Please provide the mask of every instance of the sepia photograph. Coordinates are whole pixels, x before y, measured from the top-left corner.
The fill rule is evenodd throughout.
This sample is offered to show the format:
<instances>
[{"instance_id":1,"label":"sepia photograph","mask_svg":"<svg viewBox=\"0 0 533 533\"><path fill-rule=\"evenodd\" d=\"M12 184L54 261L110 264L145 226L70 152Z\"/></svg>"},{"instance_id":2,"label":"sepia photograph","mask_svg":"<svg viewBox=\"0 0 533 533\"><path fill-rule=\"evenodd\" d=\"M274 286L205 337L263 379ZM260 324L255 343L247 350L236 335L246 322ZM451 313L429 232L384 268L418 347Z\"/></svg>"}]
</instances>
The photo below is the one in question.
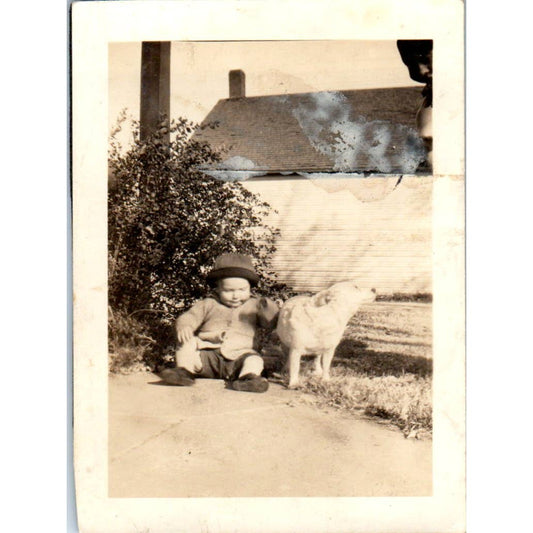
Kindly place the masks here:
<instances>
[{"instance_id":1,"label":"sepia photograph","mask_svg":"<svg viewBox=\"0 0 533 533\"><path fill-rule=\"evenodd\" d=\"M102 517L117 508L116 520L131 517L123 505L146 509L132 527L152 531L311 531L294 518L298 505L255 523L213 525L229 508L265 513L261 503L270 498L283 508L295 499L324 512L340 506L332 531L439 531L438 508L459 501L454 523L461 523L461 454L464 432L448 413L463 413L461 330L462 176L450 142L462 103L447 87L449 62L434 60L448 55L438 31L396 31L388 30L350 39L345 35L311 38L305 32L286 38L220 38L215 30L211 38L166 31L133 33L129 40L114 36L99 41L97 69L104 74L92 88L84 71L75 78L74 110L78 101L84 129L93 120L98 129L98 169L92 185L74 170L75 217L74 252L80 280L75 347L75 460L78 512L87 518L95 505L107 510L87 520L87 531L102 531ZM353 513L375 513L386 500L396 507L383 521L354 530ZM191 513L186 522L173 526L164 509L173 502ZM81 104L92 90L107 102L91 118ZM406 517L426 500L426 517L409 529ZM86 146L74 127L75 157ZM90 448L89 434L100 436L96 447ZM125 531L118 522L107 531ZM447 388L453 375L458 388ZM211 512L200 510L214 501Z\"/></svg>"},{"instance_id":2,"label":"sepia photograph","mask_svg":"<svg viewBox=\"0 0 533 533\"><path fill-rule=\"evenodd\" d=\"M109 201L109 496L118 497L431 496L432 377L431 152L432 41L148 42L109 45L110 113L127 103L120 95L135 95L134 120L124 106L111 129Z\"/></svg>"}]
</instances>

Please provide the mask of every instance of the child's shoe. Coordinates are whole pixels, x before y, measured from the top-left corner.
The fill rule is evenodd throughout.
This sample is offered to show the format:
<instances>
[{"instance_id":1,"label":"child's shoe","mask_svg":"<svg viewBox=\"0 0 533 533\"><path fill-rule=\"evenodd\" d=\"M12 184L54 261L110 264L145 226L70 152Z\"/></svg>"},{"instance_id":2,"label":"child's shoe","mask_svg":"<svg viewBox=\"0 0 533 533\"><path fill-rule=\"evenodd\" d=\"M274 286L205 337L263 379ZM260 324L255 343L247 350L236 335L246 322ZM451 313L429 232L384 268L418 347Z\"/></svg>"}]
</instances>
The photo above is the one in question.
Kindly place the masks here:
<instances>
[{"instance_id":1,"label":"child's shoe","mask_svg":"<svg viewBox=\"0 0 533 533\"><path fill-rule=\"evenodd\" d=\"M162 371L160 374L161 379L166 383L170 385L183 386L192 386L195 382L194 375L186 369L178 367L179 368L168 368Z\"/></svg>"},{"instance_id":2,"label":"child's shoe","mask_svg":"<svg viewBox=\"0 0 533 533\"><path fill-rule=\"evenodd\" d=\"M233 389L239 391L253 392L262 393L267 391L269 386L268 380L255 374L249 373L234 381L231 384Z\"/></svg>"}]
</instances>

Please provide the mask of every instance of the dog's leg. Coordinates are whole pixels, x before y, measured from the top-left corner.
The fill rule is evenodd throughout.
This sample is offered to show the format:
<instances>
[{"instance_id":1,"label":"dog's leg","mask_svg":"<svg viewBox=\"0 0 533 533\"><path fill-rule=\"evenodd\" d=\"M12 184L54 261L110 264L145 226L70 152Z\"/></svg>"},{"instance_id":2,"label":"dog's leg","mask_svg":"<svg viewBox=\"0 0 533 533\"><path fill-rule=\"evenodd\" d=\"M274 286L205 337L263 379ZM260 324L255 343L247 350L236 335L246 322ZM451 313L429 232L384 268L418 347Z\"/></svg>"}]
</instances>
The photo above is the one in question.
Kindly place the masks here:
<instances>
[{"instance_id":1,"label":"dog's leg","mask_svg":"<svg viewBox=\"0 0 533 533\"><path fill-rule=\"evenodd\" d=\"M320 378L323 374L322 361L321 363L322 358L322 354L319 354L315 356L314 363L314 375Z\"/></svg>"},{"instance_id":2,"label":"dog's leg","mask_svg":"<svg viewBox=\"0 0 533 533\"><path fill-rule=\"evenodd\" d=\"M300 361L302 353L298 350L296 350L291 348L289 352L289 388L296 388L298 385L300 365Z\"/></svg>"},{"instance_id":3,"label":"dog's leg","mask_svg":"<svg viewBox=\"0 0 533 533\"><path fill-rule=\"evenodd\" d=\"M331 364L334 354L335 349L333 347L332 349L325 351L322 356L323 371L322 378L325 380L329 380L330 376L330 368Z\"/></svg>"}]
</instances>

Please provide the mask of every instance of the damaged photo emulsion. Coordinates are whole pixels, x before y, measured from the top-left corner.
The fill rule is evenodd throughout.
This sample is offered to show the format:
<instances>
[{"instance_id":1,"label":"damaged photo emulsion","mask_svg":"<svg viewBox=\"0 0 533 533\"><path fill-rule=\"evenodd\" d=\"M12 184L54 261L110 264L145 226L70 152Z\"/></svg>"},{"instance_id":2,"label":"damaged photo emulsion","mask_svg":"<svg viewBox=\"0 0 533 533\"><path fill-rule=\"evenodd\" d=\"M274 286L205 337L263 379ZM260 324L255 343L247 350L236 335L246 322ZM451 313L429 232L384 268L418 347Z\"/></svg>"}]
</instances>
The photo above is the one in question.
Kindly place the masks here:
<instances>
[{"instance_id":1,"label":"damaged photo emulsion","mask_svg":"<svg viewBox=\"0 0 533 533\"><path fill-rule=\"evenodd\" d=\"M387 41L265 41L113 43L109 45L109 170L108 209L109 401L108 493L111 498L254 497L368 497L432 495L433 360L432 341L432 40Z\"/></svg>"}]
</instances>

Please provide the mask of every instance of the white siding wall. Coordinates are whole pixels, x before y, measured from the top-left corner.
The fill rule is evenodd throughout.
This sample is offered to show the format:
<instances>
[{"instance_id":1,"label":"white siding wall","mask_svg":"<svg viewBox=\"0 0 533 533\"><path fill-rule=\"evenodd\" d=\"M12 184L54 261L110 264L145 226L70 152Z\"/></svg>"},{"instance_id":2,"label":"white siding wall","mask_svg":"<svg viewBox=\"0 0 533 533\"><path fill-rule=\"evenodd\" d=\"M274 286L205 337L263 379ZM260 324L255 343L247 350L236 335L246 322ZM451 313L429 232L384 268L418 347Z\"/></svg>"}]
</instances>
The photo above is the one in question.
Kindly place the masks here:
<instances>
[{"instance_id":1,"label":"white siding wall","mask_svg":"<svg viewBox=\"0 0 533 533\"><path fill-rule=\"evenodd\" d=\"M249 190L257 194L279 212L268 220L282 230L273 264L280 279L297 290L318 291L336 281L354 279L363 287L375 287L379 294L398 292L431 292L432 278L431 220L432 204L432 178L406 177L396 186L398 178L298 179L284 178L277 180L251 180L243 183Z\"/></svg>"}]
</instances>

